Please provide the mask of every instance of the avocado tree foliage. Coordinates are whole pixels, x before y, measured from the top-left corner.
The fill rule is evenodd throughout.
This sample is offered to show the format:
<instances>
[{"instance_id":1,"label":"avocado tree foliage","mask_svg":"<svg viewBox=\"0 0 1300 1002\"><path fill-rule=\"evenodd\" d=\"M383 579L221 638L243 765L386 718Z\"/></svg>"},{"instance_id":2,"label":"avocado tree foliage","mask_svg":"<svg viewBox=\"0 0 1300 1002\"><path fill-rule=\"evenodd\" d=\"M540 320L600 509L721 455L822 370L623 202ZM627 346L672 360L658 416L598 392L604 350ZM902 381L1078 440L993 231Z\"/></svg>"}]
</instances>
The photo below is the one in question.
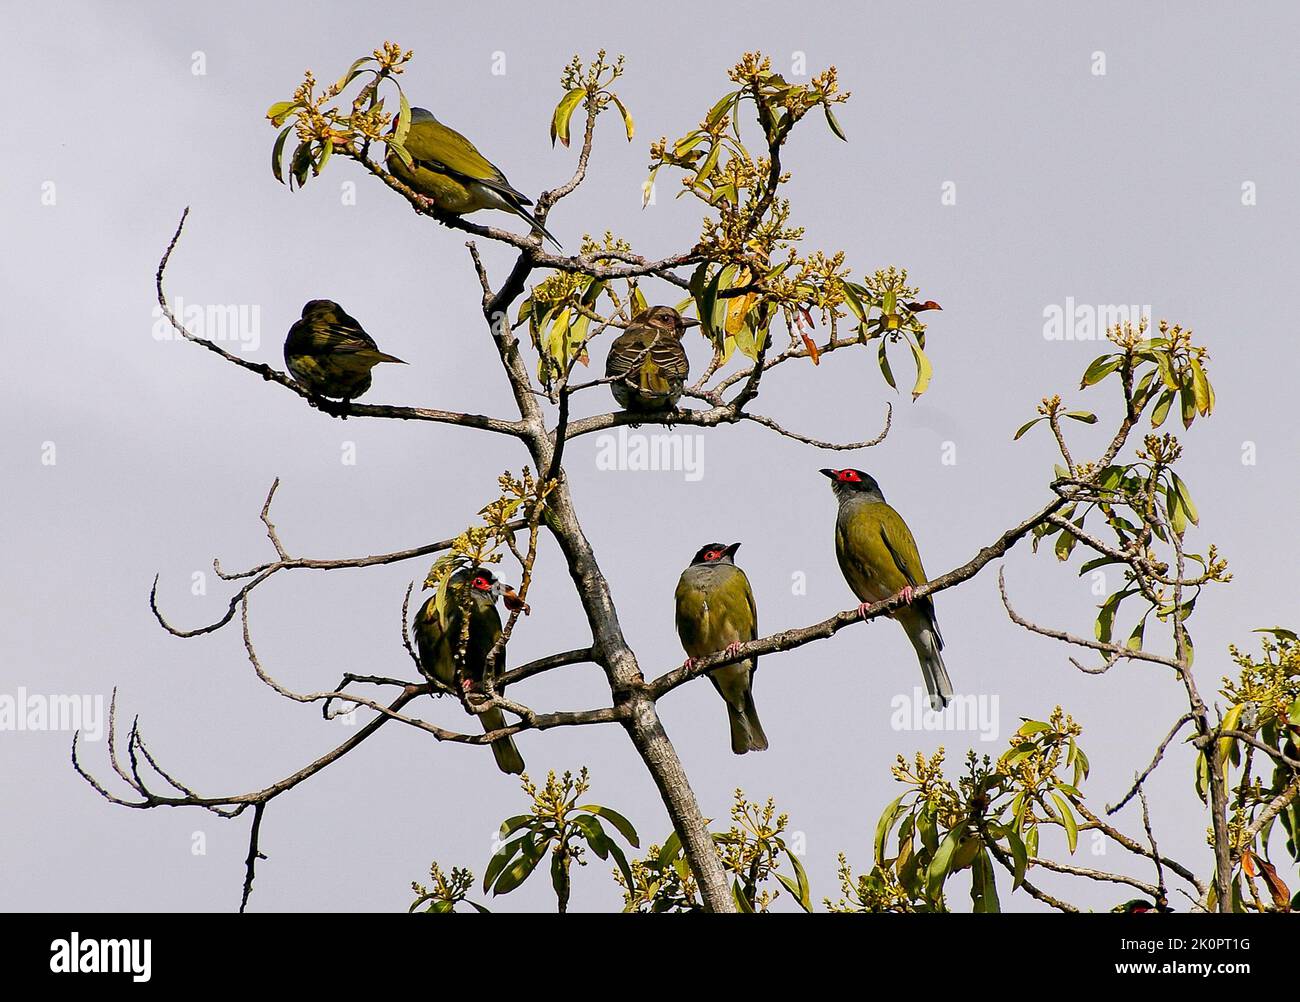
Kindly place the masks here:
<instances>
[{"instance_id":1,"label":"avocado tree foliage","mask_svg":"<svg viewBox=\"0 0 1300 1002\"><path fill-rule=\"evenodd\" d=\"M913 398L927 391L931 377L923 314L934 309L899 267L855 271L842 251L809 250L783 187L791 175L783 159L787 140L812 117L844 139L834 108L848 99L833 67L802 82L789 82L759 53L747 53L728 73L729 87L680 138L652 143L646 199L673 178L704 214L692 245L660 259L644 257L610 229L583 238L575 253L551 252L536 232L523 234L445 212L385 169L393 156L407 165L411 106L400 80L413 52L388 42L324 87L309 70L290 98L271 105L273 175L293 189L347 160L406 200L417 215L469 235L467 265L480 297L484 326L512 392L516 416L481 415L421 406L344 401L327 414L426 422L512 437L524 447L523 472L500 476L478 523L403 550L345 559L292 556L271 519L275 482L260 513L274 558L242 571L214 570L236 588L222 617L195 628L179 629L162 616L155 581L149 604L162 627L180 638L215 632L239 618L247 656L257 676L288 700L319 705L326 717L363 708L374 715L346 741L273 785L236 794L201 795L162 767L133 721L122 753L110 728L109 761L126 794L116 794L83 767L73 742L73 766L106 800L133 809L193 805L230 818L253 808L241 909L251 893L264 814L269 802L337 761L393 720L440 740L481 745L526 730L618 723L625 730L661 794L673 830L642 859L629 860L618 840L639 848L636 830L612 808L580 804L586 773L526 788L534 808L502 825L502 846L487 866L485 888L502 893L523 882L547 854L560 908L567 904L572 868L590 853L612 861L629 910L765 910L782 891L806 910L813 906L807 876L784 837L786 818L737 796L729 832L711 831L656 709L658 699L722 664L793 649L898 608L899 596L763 637L648 677L624 636L616 604L585 533L563 462L567 441L611 428L646 421L707 428L747 421L813 447L846 450L876 445L888 431L850 443L819 440L753 410L769 371L786 364L817 364L842 349L868 350L891 388L900 359L911 364ZM1022 540L1051 540L1058 558L1090 552L1085 569L1115 564L1123 584L1102 606L1094 640L1035 626L1006 605L1016 623L1100 654L1099 673L1125 658L1163 666L1185 688L1190 709L1159 750L1190 722L1203 764L1197 781L1210 807L1216 864L1212 880L1192 881L1201 908L1280 901L1281 878L1268 846L1274 820L1281 818L1295 855L1295 637L1283 631L1225 692L1233 709L1216 720L1196 690L1186 623L1204 586L1228 579L1213 546L1200 555L1183 549L1184 534L1200 520L1186 485L1173 470L1181 447L1170 435L1149 435L1130 458L1122 458L1130 436L1149 412L1155 430L1175 411L1187 426L1214 407L1203 351L1182 329L1161 326L1158 338L1128 327L1110 332L1115 350L1091 365L1082 382L1120 386L1123 400L1114 438L1099 459L1075 462L1064 434L1063 420L1097 421L1050 398L1039 411L1062 451L1047 500L961 565L914 589L917 598L966 582ZM304 694L287 689L262 665L252 640L249 597L260 584L286 570L367 567L437 557L425 585L443 596L452 569L513 559L523 576L481 693L472 694L398 667L372 675L345 674L335 686ZM977 763L952 787L932 759L897 767L911 789L882 817L871 874L856 878L844 862L845 907L938 910L949 875L970 868L979 909L997 907L994 862L1031 894L1039 828L1104 826L1078 793L1087 765L1070 719L1059 712L1020 731L1012 751L994 763ZM712 359L683 395L691 406L660 416L617 412L571 417L571 398L609 380L576 378L593 344L661 298L696 313ZM535 216L542 223L588 176L598 119L612 108L628 141L634 137L633 117L614 89L626 68L604 54L566 66L549 128L552 143L578 146L572 174L536 197ZM572 648L508 669L502 652L521 621L543 531L556 541L591 630ZM507 684L579 663L595 663L609 682L608 706L537 710L502 695ZM284 371L243 358L186 329L170 311L162 279L189 215L185 210L155 276L161 309L180 336L316 405L320 402ZM409 712L424 695L452 696L472 715L500 707L515 721L485 735L450 731ZM468 870L435 868L412 908L450 912L473 892ZM495 280L481 260L476 241L493 241L517 255L507 276ZM1164 869L1182 875L1151 842L1157 900L1164 900ZM1172 654L1151 650L1152 618L1172 633ZM1116 622L1140 608L1128 640L1117 643ZM408 634L410 590L403 605L402 643L419 668Z\"/></svg>"}]
</instances>

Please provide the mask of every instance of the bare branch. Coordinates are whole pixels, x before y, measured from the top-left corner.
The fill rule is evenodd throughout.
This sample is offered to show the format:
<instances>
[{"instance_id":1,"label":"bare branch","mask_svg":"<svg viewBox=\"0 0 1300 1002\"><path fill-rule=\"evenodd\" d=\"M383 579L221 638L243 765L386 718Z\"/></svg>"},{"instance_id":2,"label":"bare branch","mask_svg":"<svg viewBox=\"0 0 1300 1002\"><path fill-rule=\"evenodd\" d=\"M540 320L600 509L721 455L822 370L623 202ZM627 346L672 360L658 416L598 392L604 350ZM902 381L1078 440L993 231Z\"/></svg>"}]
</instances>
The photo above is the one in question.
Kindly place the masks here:
<instances>
[{"instance_id":1,"label":"bare branch","mask_svg":"<svg viewBox=\"0 0 1300 1002\"><path fill-rule=\"evenodd\" d=\"M324 411L341 417L354 416L423 421L464 426L519 437L524 429L520 423L482 415L408 406L366 404L349 401L328 403ZM166 249L156 272L156 286L159 305L168 323L180 336L209 350L231 363L261 376L268 381L276 383L319 408L323 402L288 375L262 363L254 363L228 351L211 340L193 334L175 317L167 300L163 285L165 269L182 233L189 211L188 206L183 212L175 232Z\"/></svg>"},{"instance_id":2,"label":"bare branch","mask_svg":"<svg viewBox=\"0 0 1300 1002\"><path fill-rule=\"evenodd\" d=\"M762 655L794 649L817 640L828 638L843 628L858 622L869 621L892 612L903 605L902 596L897 595L870 605L861 616L857 609L844 611L811 626L787 630L738 645L733 649L694 660L689 667L684 665L664 673L648 684L649 690L656 699L675 688L720 666ZM968 562L915 588L913 592L913 601L949 588L973 577L989 563L1004 554L1047 516L1065 503L1058 498L1038 512L1003 533L991 544L983 548Z\"/></svg>"},{"instance_id":3,"label":"bare branch","mask_svg":"<svg viewBox=\"0 0 1300 1002\"><path fill-rule=\"evenodd\" d=\"M1189 711L1181 716L1160 743L1149 765L1139 774L1135 778L1133 785L1114 806L1108 806L1104 809L1108 815L1113 815L1121 809L1136 795L1140 794L1142 785L1160 763L1167 748L1186 723L1193 719L1193 714Z\"/></svg>"}]
</instances>

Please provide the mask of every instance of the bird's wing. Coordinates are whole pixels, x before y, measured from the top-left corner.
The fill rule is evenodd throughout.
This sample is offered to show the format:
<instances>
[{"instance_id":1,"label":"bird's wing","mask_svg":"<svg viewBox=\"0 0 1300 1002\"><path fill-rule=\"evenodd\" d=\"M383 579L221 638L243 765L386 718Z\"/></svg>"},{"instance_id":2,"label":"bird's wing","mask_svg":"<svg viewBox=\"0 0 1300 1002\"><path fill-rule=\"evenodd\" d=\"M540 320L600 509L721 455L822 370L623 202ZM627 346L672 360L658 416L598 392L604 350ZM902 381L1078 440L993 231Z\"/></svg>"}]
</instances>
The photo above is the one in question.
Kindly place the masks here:
<instances>
[{"instance_id":1,"label":"bird's wing","mask_svg":"<svg viewBox=\"0 0 1300 1002\"><path fill-rule=\"evenodd\" d=\"M425 602L416 615L414 627L417 648L423 670L447 684L451 684L454 677L453 663L449 646L446 642L446 634L436 606L436 596L432 596Z\"/></svg>"},{"instance_id":2,"label":"bird's wing","mask_svg":"<svg viewBox=\"0 0 1300 1002\"><path fill-rule=\"evenodd\" d=\"M690 584L687 575L683 574L678 584L675 595L676 628L683 647L691 657L698 657L709 653L701 628L704 612L705 598L702 590Z\"/></svg>"},{"instance_id":3,"label":"bird's wing","mask_svg":"<svg viewBox=\"0 0 1300 1002\"><path fill-rule=\"evenodd\" d=\"M908 584L916 586L926 581L926 577L916 543L910 529L900 515L887 504L882 504L879 519L880 534L896 566L906 579Z\"/></svg>"},{"instance_id":4,"label":"bird's wing","mask_svg":"<svg viewBox=\"0 0 1300 1002\"><path fill-rule=\"evenodd\" d=\"M340 311L339 317L329 323L320 325L315 332L317 340L322 346L332 351L348 353L377 350L377 344L369 334L350 316Z\"/></svg>"},{"instance_id":5,"label":"bird's wing","mask_svg":"<svg viewBox=\"0 0 1300 1002\"><path fill-rule=\"evenodd\" d=\"M650 367L670 380L685 380L689 370L689 362L679 340L668 333L660 333L642 328L630 328L610 345L606 366L606 376L621 376Z\"/></svg>"},{"instance_id":6,"label":"bird's wing","mask_svg":"<svg viewBox=\"0 0 1300 1002\"><path fill-rule=\"evenodd\" d=\"M462 179L480 183L524 205L531 205L531 200L511 186L500 169L486 159L466 137L439 122L423 121L412 125L407 136L405 148L417 165L433 171L454 175Z\"/></svg>"},{"instance_id":7,"label":"bird's wing","mask_svg":"<svg viewBox=\"0 0 1300 1002\"><path fill-rule=\"evenodd\" d=\"M882 504L880 524L882 537L898 569L907 578L907 583L915 587L928 581L922 564L918 549L911 531L901 516L887 504ZM939 634L932 597L927 596L915 601L915 607L925 615L942 648L942 639Z\"/></svg>"}]
</instances>

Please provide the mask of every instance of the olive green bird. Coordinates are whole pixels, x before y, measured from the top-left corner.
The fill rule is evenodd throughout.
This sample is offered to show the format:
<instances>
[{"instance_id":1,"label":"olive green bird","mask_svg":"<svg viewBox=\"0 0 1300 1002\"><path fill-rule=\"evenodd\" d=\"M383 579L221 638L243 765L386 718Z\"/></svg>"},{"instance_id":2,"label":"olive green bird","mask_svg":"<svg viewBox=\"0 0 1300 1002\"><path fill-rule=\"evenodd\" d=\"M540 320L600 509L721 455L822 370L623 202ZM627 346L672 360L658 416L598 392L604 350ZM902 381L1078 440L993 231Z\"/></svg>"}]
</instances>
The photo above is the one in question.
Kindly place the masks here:
<instances>
[{"instance_id":1,"label":"olive green bird","mask_svg":"<svg viewBox=\"0 0 1300 1002\"><path fill-rule=\"evenodd\" d=\"M390 173L443 211L455 215L462 215L485 209L499 209L519 216L558 247L560 243L526 207L533 202L509 184L503 172L484 157L469 139L437 120L431 112L422 108L412 108L409 129L403 146L413 162L410 167L391 149L386 162Z\"/></svg>"},{"instance_id":2,"label":"olive green bird","mask_svg":"<svg viewBox=\"0 0 1300 1002\"><path fill-rule=\"evenodd\" d=\"M502 621L495 603L499 596L516 597L511 589L501 584L489 570L479 567L464 567L454 572L447 583L442 612L438 607L437 595L432 596L422 605L415 618L414 631L421 667L426 675L448 686L457 686L456 655L464 639L465 647L460 684L465 691L482 684L488 657L502 635ZM492 741L491 746L498 768L506 774L521 774L526 766L511 736ZM478 715L486 733L507 726L504 714L498 707ZM468 636L464 632L467 614L468 618ZM499 656L498 663L503 664L505 659Z\"/></svg>"},{"instance_id":3,"label":"olive green bird","mask_svg":"<svg viewBox=\"0 0 1300 1002\"><path fill-rule=\"evenodd\" d=\"M701 548L681 576L675 594L677 631L688 657L687 667L697 658L725 650L733 653L740 643L757 638L757 615L753 593L745 573L734 564L734 555L741 544L710 543ZM710 680L725 702L730 728L731 750L736 754L766 750L768 742L758 717L752 694L752 684L758 658L752 658L718 668L709 673Z\"/></svg>"},{"instance_id":4,"label":"olive green bird","mask_svg":"<svg viewBox=\"0 0 1300 1002\"><path fill-rule=\"evenodd\" d=\"M631 412L656 412L674 409L682 394L689 371L689 362L681 339L686 330L699 324L698 320L683 317L671 306L655 306L643 310L634 317L624 332L611 343L606 364L606 378L614 380L610 384L614 398L624 410Z\"/></svg>"},{"instance_id":5,"label":"olive green bird","mask_svg":"<svg viewBox=\"0 0 1300 1002\"><path fill-rule=\"evenodd\" d=\"M901 515L886 503L876 479L856 469L823 469L819 472L832 479L832 488L839 505L835 531L835 549L841 571L860 603L859 612L863 615L870 604L901 594L904 604L889 615L901 624L916 650L932 709L941 710L947 705L954 691L942 657L943 641L936 621L933 601L929 596L913 601L913 589L927 581L914 537Z\"/></svg>"},{"instance_id":6,"label":"olive green bird","mask_svg":"<svg viewBox=\"0 0 1300 1002\"><path fill-rule=\"evenodd\" d=\"M347 400L359 397L371 388L371 368L382 362L406 364L397 357L381 352L372 338L339 304L329 300L311 300L304 305L300 319L291 326L284 345L284 355L287 367L295 380L317 396Z\"/></svg>"}]
</instances>

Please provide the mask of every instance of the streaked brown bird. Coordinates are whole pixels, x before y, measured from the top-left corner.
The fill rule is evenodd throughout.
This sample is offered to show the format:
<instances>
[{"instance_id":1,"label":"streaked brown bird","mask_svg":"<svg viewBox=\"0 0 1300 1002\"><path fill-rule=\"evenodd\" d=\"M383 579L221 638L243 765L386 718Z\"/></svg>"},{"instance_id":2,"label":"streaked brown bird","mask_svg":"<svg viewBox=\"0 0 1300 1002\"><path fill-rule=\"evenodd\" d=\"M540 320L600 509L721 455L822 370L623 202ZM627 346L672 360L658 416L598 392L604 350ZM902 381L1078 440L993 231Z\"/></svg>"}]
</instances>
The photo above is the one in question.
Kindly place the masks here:
<instances>
[{"instance_id":1,"label":"streaked brown bird","mask_svg":"<svg viewBox=\"0 0 1300 1002\"><path fill-rule=\"evenodd\" d=\"M682 394L689 371L689 363L681 339L686 330L699 324L698 320L683 317L670 306L655 306L643 310L634 317L625 331L610 346L606 364L606 378L616 377L610 385L614 398L625 411L641 413L661 412L674 409Z\"/></svg>"},{"instance_id":2,"label":"streaked brown bird","mask_svg":"<svg viewBox=\"0 0 1300 1002\"><path fill-rule=\"evenodd\" d=\"M291 326L284 347L285 363L295 380L317 396L351 401L371 388L371 371L375 365L384 362L405 364L401 359L380 351L373 339L338 303L328 300L311 300L304 305L300 319Z\"/></svg>"}]
</instances>

